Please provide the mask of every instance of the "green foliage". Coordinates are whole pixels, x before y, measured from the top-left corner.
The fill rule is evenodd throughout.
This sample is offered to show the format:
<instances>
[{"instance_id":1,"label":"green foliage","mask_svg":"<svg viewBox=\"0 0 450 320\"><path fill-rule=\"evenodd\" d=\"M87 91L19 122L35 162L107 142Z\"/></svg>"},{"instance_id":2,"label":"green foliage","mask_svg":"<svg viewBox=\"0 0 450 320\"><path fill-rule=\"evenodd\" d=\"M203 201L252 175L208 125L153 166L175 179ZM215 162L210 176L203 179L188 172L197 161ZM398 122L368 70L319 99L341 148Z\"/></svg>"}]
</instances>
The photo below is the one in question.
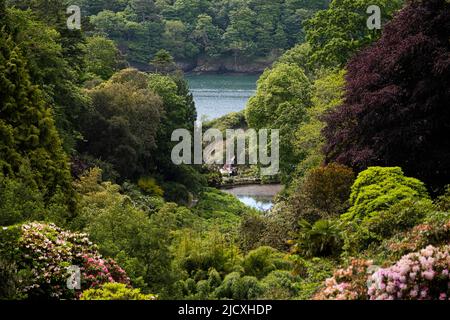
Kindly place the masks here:
<instances>
[{"instance_id":1,"label":"green foliage","mask_svg":"<svg viewBox=\"0 0 450 320\"><path fill-rule=\"evenodd\" d=\"M26 59L31 81L40 87L43 93L43 97L52 109L59 134L61 138L64 150L69 153L73 153L76 143L80 138L77 119L88 108L88 99L79 86L85 78L84 40L82 34L78 31L68 31L66 23L66 4L61 0L55 0L49 5L44 4L44 1L21 1L14 1L15 8L8 8L7 13L16 42ZM29 8L33 10L22 11Z\"/></svg>"},{"instance_id":2,"label":"green foliage","mask_svg":"<svg viewBox=\"0 0 450 320\"><path fill-rule=\"evenodd\" d=\"M172 256L169 249L173 240L173 231L190 219L190 210L178 209L176 205L166 205L149 217L146 213L135 207L132 200L127 196L120 194L121 187L108 182L100 183L100 173L98 169L93 169L77 183L77 189L80 193L79 208L80 213L77 221L76 227L89 233L92 239L98 243L100 251L106 255L116 258L130 274L133 285L143 285L143 289L158 293L162 295L169 294L175 281L175 275L171 267Z\"/></svg>"},{"instance_id":3,"label":"green foliage","mask_svg":"<svg viewBox=\"0 0 450 320\"><path fill-rule=\"evenodd\" d=\"M255 277L259 279L263 278L273 271L278 270L286 270L290 269L290 265L287 261L283 259L283 254L276 250L270 247L265 247L263 246L248 253L243 260L241 264L245 275Z\"/></svg>"},{"instance_id":4,"label":"green foliage","mask_svg":"<svg viewBox=\"0 0 450 320\"><path fill-rule=\"evenodd\" d=\"M420 181L413 178L405 177L401 168L397 167L388 168L386 167L371 167L358 175L358 177L352 187L350 198L350 208L348 212L342 216L342 220L351 220L360 221L377 215L382 211L399 202L404 199L415 199L417 200L429 198L425 185Z\"/></svg>"},{"instance_id":5,"label":"green foliage","mask_svg":"<svg viewBox=\"0 0 450 320\"><path fill-rule=\"evenodd\" d=\"M164 190L159 186L154 178L146 177L142 177L144 178L139 179L138 184L139 188L143 191L148 194L157 196L162 197L164 194Z\"/></svg>"},{"instance_id":6,"label":"green foliage","mask_svg":"<svg viewBox=\"0 0 450 320\"><path fill-rule=\"evenodd\" d=\"M316 70L312 64L310 57L312 53L311 46L307 43L301 43L292 48L288 50L278 59L276 63L285 64L291 64L295 65L304 70L305 74L309 79L313 79L316 72Z\"/></svg>"},{"instance_id":7,"label":"green foliage","mask_svg":"<svg viewBox=\"0 0 450 320\"><path fill-rule=\"evenodd\" d=\"M167 199L168 200L186 204L188 200L187 189L193 193L199 193L202 187L206 185L206 179L200 176L196 168L189 166L175 166L171 159L171 152L176 143L171 141L171 137L174 130L179 129L186 129L190 132L193 132L197 115L192 95L189 91L187 83L180 75L169 75L150 74L148 87L162 98L164 112L161 119L161 124L156 138L157 151L153 156L156 165L158 169L158 173L166 180L171 182L163 187L166 191L166 196L170 196L169 188L181 194Z\"/></svg>"},{"instance_id":8,"label":"green foliage","mask_svg":"<svg viewBox=\"0 0 450 320\"><path fill-rule=\"evenodd\" d=\"M273 69L267 70L265 72L258 81L257 92L249 101L245 111L246 120L251 128L257 129L279 129L281 142L280 149L280 166L282 177L285 182L290 180L289 174L298 162L298 155L293 148L294 134L296 129L305 119L306 115L306 111L311 105L311 84L301 68L292 64L276 64Z\"/></svg>"},{"instance_id":9,"label":"green foliage","mask_svg":"<svg viewBox=\"0 0 450 320\"><path fill-rule=\"evenodd\" d=\"M103 285L100 289L90 289L83 292L79 300L156 300L157 296L149 294L142 294L139 289L135 289L127 288L126 285L117 283L108 283Z\"/></svg>"},{"instance_id":10,"label":"green foliage","mask_svg":"<svg viewBox=\"0 0 450 320\"><path fill-rule=\"evenodd\" d=\"M305 220L299 221L300 227L298 238L295 243L295 251L306 257L323 257L338 256L341 251L342 245L341 231L337 222L337 220L319 220L312 224Z\"/></svg>"},{"instance_id":11,"label":"green foliage","mask_svg":"<svg viewBox=\"0 0 450 320\"><path fill-rule=\"evenodd\" d=\"M21 283L24 283L26 281L18 272L17 267L14 262L9 262L0 258L0 300L20 300L26 297L21 291Z\"/></svg>"},{"instance_id":12,"label":"green foliage","mask_svg":"<svg viewBox=\"0 0 450 320\"><path fill-rule=\"evenodd\" d=\"M206 218L211 218L217 215L225 213L229 213L238 217L250 209L247 207L233 196L225 193L216 189L211 188L207 188L201 195L199 200L194 210L200 215Z\"/></svg>"},{"instance_id":13,"label":"green foliage","mask_svg":"<svg viewBox=\"0 0 450 320\"><path fill-rule=\"evenodd\" d=\"M115 1L108 3L101 1L83 1L82 8L89 16L89 20L94 27L94 32L106 34L118 44L128 55L128 60L132 63L148 63L148 57L153 56L160 50L166 50L179 61L198 60L207 57L225 57L232 53L237 58L244 56L253 57L271 55L305 40L302 23L318 10L326 7L329 0L322 0L317 2L303 1L221 1L198 0L150 1L134 0L125 2Z\"/></svg>"},{"instance_id":14,"label":"green foliage","mask_svg":"<svg viewBox=\"0 0 450 320\"><path fill-rule=\"evenodd\" d=\"M103 80L107 80L124 64L121 59L120 52L113 41L103 37L99 36L94 36L86 39L86 67L87 71L103 79Z\"/></svg>"},{"instance_id":15,"label":"green foliage","mask_svg":"<svg viewBox=\"0 0 450 320\"><path fill-rule=\"evenodd\" d=\"M438 197L436 201L437 208L442 211L450 211L450 185L446 187L445 190L444 194Z\"/></svg>"},{"instance_id":16,"label":"green foliage","mask_svg":"<svg viewBox=\"0 0 450 320\"><path fill-rule=\"evenodd\" d=\"M180 235L177 246L176 244L175 262L182 271L189 277L197 281L208 279L208 273L211 269L215 269L222 277L231 272L236 268L239 258L237 248L227 242L224 236L215 230L207 233L203 236L196 235L193 230L186 230Z\"/></svg>"},{"instance_id":17,"label":"green foliage","mask_svg":"<svg viewBox=\"0 0 450 320\"><path fill-rule=\"evenodd\" d=\"M311 45L312 51L312 55L311 59L315 62L326 67L343 67L351 56L357 52L358 50L376 40L382 34L377 30L370 30L367 26L367 20L370 16L366 12L367 8L372 5L378 5L381 9L381 17L383 25L393 17L394 13L402 6L403 0L398 0L333 0L328 9L319 11L310 19L305 24L307 42Z\"/></svg>"},{"instance_id":18,"label":"green foliage","mask_svg":"<svg viewBox=\"0 0 450 320\"><path fill-rule=\"evenodd\" d=\"M148 173L151 167L152 152L156 146L157 129L163 112L161 99L146 87L142 80L145 75L140 73L136 70L129 70L125 69L114 76L107 82L88 91L92 99L93 109L83 117L82 131L86 141L79 146L81 150L111 163L120 174L122 179L133 178Z\"/></svg>"},{"instance_id":19,"label":"green foliage","mask_svg":"<svg viewBox=\"0 0 450 320\"><path fill-rule=\"evenodd\" d=\"M32 179L26 177L31 177L30 173L22 172L24 178L7 178L0 174L0 225L11 225L28 220L37 220L53 222L63 226L70 220L71 216L65 201L65 196L59 188L50 199L46 200L44 195Z\"/></svg>"},{"instance_id":20,"label":"green foliage","mask_svg":"<svg viewBox=\"0 0 450 320\"><path fill-rule=\"evenodd\" d=\"M157 52L154 56L150 63L156 69L156 73L161 72L163 73L167 71L174 66L174 59L171 55L167 50L162 49Z\"/></svg>"},{"instance_id":21,"label":"green foliage","mask_svg":"<svg viewBox=\"0 0 450 320\"><path fill-rule=\"evenodd\" d=\"M337 217L346 211L349 207L349 200L351 188L355 180L355 175L351 169L337 164L331 164L325 167L319 167L311 170L307 173L305 178L291 196L290 203L292 213L296 220L304 219L312 223L319 219L325 219Z\"/></svg>"},{"instance_id":22,"label":"green foliage","mask_svg":"<svg viewBox=\"0 0 450 320\"><path fill-rule=\"evenodd\" d=\"M283 300L287 300L295 298L298 293L296 282L300 279L293 275L290 271L280 270L275 270L262 279L260 283L262 285L264 292L262 296L263 299Z\"/></svg>"},{"instance_id":23,"label":"green foliage","mask_svg":"<svg viewBox=\"0 0 450 320\"><path fill-rule=\"evenodd\" d=\"M196 41L200 50L209 56L215 56L219 54L223 49L221 45L221 39L223 32L218 26L214 25L212 17L206 14L202 14L197 17L197 21L194 29L192 35Z\"/></svg>"},{"instance_id":24,"label":"green foliage","mask_svg":"<svg viewBox=\"0 0 450 320\"><path fill-rule=\"evenodd\" d=\"M298 294L297 298L301 300L311 300L319 289L322 287L324 281L330 277L331 277L336 266L336 262L330 259L318 258L306 259L296 255L291 255L290 259L294 262L294 274L301 279L295 284Z\"/></svg>"},{"instance_id":25,"label":"green foliage","mask_svg":"<svg viewBox=\"0 0 450 320\"><path fill-rule=\"evenodd\" d=\"M241 277L239 273L235 272L229 274L225 277L223 282L221 286L217 288L214 294L219 299L247 300L254 300L258 298L263 292L263 286L259 283L257 278L248 276Z\"/></svg>"},{"instance_id":26,"label":"green foliage","mask_svg":"<svg viewBox=\"0 0 450 320\"><path fill-rule=\"evenodd\" d=\"M45 100L41 91L36 86L32 85L25 61L19 47L17 47L7 33L2 32L0 36L0 90L2 94L0 98L0 171L6 178L22 178L27 180L28 185L36 187L42 193L46 203L59 190L66 194L65 204L69 204L72 194L67 159L61 147L61 141L55 126L52 112Z\"/></svg>"},{"instance_id":27,"label":"green foliage","mask_svg":"<svg viewBox=\"0 0 450 320\"><path fill-rule=\"evenodd\" d=\"M423 222L424 219L435 210L431 200L426 199L422 200L417 200L406 198L392 205L384 211L379 212L375 215L370 216L366 218L361 222L355 222L346 225L343 233L345 241L345 250L350 254L367 249L369 245L375 246L379 245L384 239L388 239L397 234L409 230Z\"/></svg>"},{"instance_id":28,"label":"green foliage","mask_svg":"<svg viewBox=\"0 0 450 320\"><path fill-rule=\"evenodd\" d=\"M239 112L233 112L226 115L217 119L210 121L203 124L203 129L206 130L213 128L221 130L223 132L228 129L246 129L248 126L246 122L244 111Z\"/></svg>"},{"instance_id":29,"label":"green foliage","mask_svg":"<svg viewBox=\"0 0 450 320\"><path fill-rule=\"evenodd\" d=\"M312 89L312 107L307 110L307 118L306 122L300 125L295 134L296 138L294 145L298 152L302 154L302 159L296 169L296 175L301 179L305 176L307 171L317 166L321 165L324 160L324 156L322 151L325 144L325 140L321 132L325 125L321 118L329 111L333 110L341 104L344 93L345 80L344 82L345 70L331 71L319 72L318 78L314 83Z\"/></svg>"}]
</instances>

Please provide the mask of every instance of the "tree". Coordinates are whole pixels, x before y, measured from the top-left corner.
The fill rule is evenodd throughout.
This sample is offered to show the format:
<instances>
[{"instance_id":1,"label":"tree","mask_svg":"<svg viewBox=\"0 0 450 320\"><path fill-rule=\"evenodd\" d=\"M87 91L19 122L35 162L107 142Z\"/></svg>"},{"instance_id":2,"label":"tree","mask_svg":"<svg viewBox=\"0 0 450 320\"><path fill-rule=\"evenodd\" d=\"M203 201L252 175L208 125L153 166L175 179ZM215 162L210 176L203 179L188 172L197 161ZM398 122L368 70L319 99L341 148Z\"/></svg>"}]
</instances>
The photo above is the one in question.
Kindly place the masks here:
<instances>
[{"instance_id":1,"label":"tree","mask_svg":"<svg viewBox=\"0 0 450 320\"><path fill-rule=\"evenodd\" d=\"M325 150L327 162L337 162L353 167L358 173L372 165L387 166L401 166L407 175L419 178L435 190L444 186L450 179L450 141L446 138L450 129L450 110L447 106L450 99L450 64L448 58L450 50L449 35L450 4L443 0L432 0L428 1L414 1L401 11L391 23L386 26L381 39L371 47L359 54L349 63L345 98L345 102L325 118L327 125L323 132L327 140Z\"/></svg>"},{"instance_id":2,"label":"tree","mask_svg":"<svg viewBox=\"0 0 450 320\"><path fill-rule=\"evenodd\" d=\"M163 208L150 217L143 211L135 207L133 203L128 196L122 195L120 186L107 182L101 182L101 171L96 167L85 174L75 185L80 194L80 214L76 221L75 227L89 233L92 239L98 244L100 252L106 255L115 257L121 264L130 276L133 284L137 284L147 291L162 293L168 292L172 287L175 276L172 271L172 253L169 248L173 239L172 229L174 230L177 222L176 211Z\"/></svg>"},{"instance_id":3,"label":"tree","mask_svg":"<svg viewBox=\"0 0 450 320\"><path fill-rule=\"evenodd\" d=\"M303 158L297 166L296 175L301 180L308 170L320 165L324 162L325 157L322 151L325 144L325 139L322 133L325 123L323 119L324 114L334 109L343 103L343 99L345 82L344 78L345 72L344 70L333 72L325 72L314 82L313 87L312 102L313 106L307 110L307 120L298 129L296 133L296 140L294 144L299 153L303 154Z\"/></svg>"},{"instance_id":4,"label":"tree","mask_svg":"<svg viewBox=\"0 0 450 320\"><path fill-rule=\"evenodd\" d=\"M301 68L292 64L285 64L281 63L274 66L274 68L265 72L258 81L257 92L249 101L245 111L245 115L250 128L259 129L280 129L280 163L281 173L285 181L289 180L289 175L295 167L299 160L298 156L293 146L295 129L305 120L306 110L311 106L311 84Z\"/></svg>"},{"instance_id":5,"label":"tree","mask_svg":"<svg viewBox=\"0 0 450 320\"><path fill-rule=\"evenodd\" d=\"M352 170L344 166L333 164L324 167L320 167L310 170L296 189L291 196L289 202L294 219L293 224L302 219L310 223L313 223L320 219L327 219L339 217L342 214L349 208L349 200L351 188L355 180L355 176Z\"/></svg>"},{"instance_id":6,"label":"tree","mask_svg":"<svg viewBox=\"0 0 450 320\"><path fill-rule=\"evenodd\" d=\"M61 141L57 132L51 109L47 104L40 89L31 83L25 61L19 47L13 42L12 38L6 31L6 26L0 26L2 30L0 37L0 100L0 173L11 178L17 177L26 179L33 185L37 186L47 201L59 190L66 193L65 203L69 203L72 195L70 181L71 179L66 156L62 150ZM24 171L26 176L21 176Z\"/></svg>"},{"instance_id":7,"label":"tree","mask_svg":"<svg viewBox=\"0 0 450 320\"><path fill-rule=\"evenodd\" d=\"M306 36L307 41L311 46L313 51L312 60L328 67L341 67L345 65L349 58L361 48L368 45L379 37L380 33L378 30L370 30L367 26L367 20L369 16L366 12L367 8L371 5L378 5L381 9L381 17L384 25L391 18L396 10L400 8L403 0L333 0L328 9L319 11L310 19L305 22Z\"/></svg>"},{"instance_id":8,"label":"tree","mask_svg":"<svg viewBox=\"0 0 450 320\"><path fill-rule=\"evenodd\" d=\"M255 32L254 27L256 14L249 8L245 6L230 13L230 23L223 36L227 49L233 52L235 59L235 64L237 64L237 59L240 54L250 56L255 53L256 46L254 42Z\"/></svg>"},{"instance_id":9,"label":"tree","mask_svg":"<svg viewBox=\"0 0 450 320\"><path fill-rule=\"evenodd\" d=\"M172 56L167 50L162 49L156 53L150 63L150 64L156 68L156 74L159 71L163 73L174 67L174 60Z\"/></svg>"},{"instance_id":10,"label":"tree","mask_svg":"<svg viewBox=\"0 0 450 320\"><path fill-rule=\"evenodd\" d=\"M63 18L60 13L65 11L58 12L49 11L49 16L42 17L42 11L46 8L40 8L38 4L43 5L43 0L39 2L26 2L32 7L34 11L25 11L13 8L8 8L7 13L14 36L14 40L20 48L27 61L31 81L40 87L47 102L53 108L53 114L59 134L62 140L65 151L69 153L73 153L79 134L78 117L88 108L88 97L81 91L80 86L85 77L84 71L84 64L85 60L83 38L76 30L68 34L64 19L64 27L60 26ZM56 1L55 6L61 6L60 2Z\"/></svg>"},{"instance_id":11,"label":"tree","mask_svg":"<svg viewBox=\"0 0 450 320\"><path fill-rule=\"evenodd\" d=\"M95 36L93 37L87 38L86 43L87 54L86 55L86 60L87 71L95 75L100 77L104 80L108 79L124 64L121 58L121 54L113 41L99 36Z\"/></svg>"},{"instance_id":12,"label":"tree","mask_svg":"<svg viewBox=\"0 0 450 320\"><path fill-rule=\"evenodd\" d=\"M194 25L197 18L200 14L207 12L209 5L209 0L175 0L173 6L174 14L173 18L177 18L191 25Z\"/></svg>"},{"instance_id":13,"label":"tree","mask_svg":"<svg viewBox=\"0 0 450 320\"><path fill-rule=\"evenodd\" d=\"M188 37L189 30L187 26L181 21L177 20L171 21L165 21L165 30L163 34L162 40L162 44L165 49L173 54L175 58L180 59L188 59L193 57L197 54L199 50L195 44ZM162 50L155 55L155 58L162 53Z\"/></svg>"},{"instance_id":14,"label":"tree","mask_svg":"<svg viewBox=\"0 0 450 320\"><path fill-rule=\"evenodd\" d=\"M114 12L124 10L128 1L118 0L80 0L79 3L83 14L90 16L95 15L104 10L110 10Z\"/></svg>"},{"instance_id":15,"label":"tree","mask_svg":"<svg viewBox=\"0 0 450 320\"><path fill-rule=\"evenodd\" d=\"M222 34L222 30L213 24L213 20L211 16L204 14L198 16L197 22L194 30L192 34L193 38L196 40L200 47L204 52L210 56L214 56L220 53L221 49L221 44L220 42Z\"/></svg>"},{"instance_id":16,"label":"tree","mask_svg":"<svg viewBox=\"0 0 450 320\"><path fill-rule=\"evenodd\" d=\"M92 100L93 110L82 117L82 132L85 138L84 142L80 144L80 151L84 152L111 163L120 174L122 179L133 179L149 173L153 166L153 157L152 152L156 147L156 138L163 110L161 98L147 88L146 75L134 69L125 69L116 74L107 82L88 91Z\"/></svg>"}]
</instances>

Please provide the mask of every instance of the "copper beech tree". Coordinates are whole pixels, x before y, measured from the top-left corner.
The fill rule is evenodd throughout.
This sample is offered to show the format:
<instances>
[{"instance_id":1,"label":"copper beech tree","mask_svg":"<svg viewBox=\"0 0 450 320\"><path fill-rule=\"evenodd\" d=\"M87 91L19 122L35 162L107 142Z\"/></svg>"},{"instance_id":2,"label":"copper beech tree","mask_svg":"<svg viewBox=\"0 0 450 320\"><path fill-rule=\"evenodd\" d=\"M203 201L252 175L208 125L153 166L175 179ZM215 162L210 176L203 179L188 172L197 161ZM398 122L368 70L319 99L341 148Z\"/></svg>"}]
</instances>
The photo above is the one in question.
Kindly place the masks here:
<instances>
[{"instance_id":1,"label":"copper beech tree","mask_svg":"<svg viewBox=\"0 0 450 320\"><path fill-rule=\"evenodd\" d=\"M407 175L418 178L427 183L434 191L438 191L450 179L450 40L450 2L443 0L427 0L425 1L410 1L407 5L385 28L380 40L353 58L349 63L345 99L342 105L325 116L327 125L323 132L327 141L325 148L327 162L337 162L351 167L359 172L373 165L402 167Z\"/></svg>"}]
</instances>

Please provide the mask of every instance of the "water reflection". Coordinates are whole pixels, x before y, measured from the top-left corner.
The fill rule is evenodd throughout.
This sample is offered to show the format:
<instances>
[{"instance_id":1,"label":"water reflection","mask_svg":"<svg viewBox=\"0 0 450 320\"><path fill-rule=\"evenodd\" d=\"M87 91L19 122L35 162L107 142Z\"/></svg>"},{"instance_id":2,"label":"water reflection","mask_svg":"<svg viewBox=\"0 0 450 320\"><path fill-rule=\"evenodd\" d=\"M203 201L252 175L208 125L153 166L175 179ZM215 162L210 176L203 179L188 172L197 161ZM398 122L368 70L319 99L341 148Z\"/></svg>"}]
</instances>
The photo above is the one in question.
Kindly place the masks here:
<instances>
[{"instance_id":1,"label":"water reflection","mask_svg":"<svg viewBox=\"0 0 450 320\"><path fill-rule=\"evenodd\" d=\"M273 206L274 198L282 189L282 185L248 185L246 186L237 186L230 189L222 190L225 192L231 194L235 196L242 202L248 206L256 209L262 211L266 211L270 210Z\"/></svg>"},{"instance_id":2,"label":"water reflection","mask_svg":"<svg viewBox=\"0 0 450 320\"><path fill-rule=\"evenodd\" d=\"M254 197L248 196L237 196L238 199L242 202L248 206L256 209L262 211L269 211L273 206L273 198L264 198L253 196Z\"/></svg>"}]
</instances>

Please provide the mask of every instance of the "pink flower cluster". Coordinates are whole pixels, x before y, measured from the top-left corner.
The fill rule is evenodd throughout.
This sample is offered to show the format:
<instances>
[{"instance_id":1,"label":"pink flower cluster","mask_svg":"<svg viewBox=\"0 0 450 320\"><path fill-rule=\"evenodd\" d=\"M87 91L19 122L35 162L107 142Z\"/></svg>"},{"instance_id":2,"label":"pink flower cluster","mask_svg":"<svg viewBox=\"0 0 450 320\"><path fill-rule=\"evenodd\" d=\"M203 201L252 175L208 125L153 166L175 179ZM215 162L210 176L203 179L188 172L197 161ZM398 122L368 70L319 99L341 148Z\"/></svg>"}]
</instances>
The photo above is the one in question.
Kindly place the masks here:
<instances>
[{"instance_id":1,"label":"pink flower cluster","mask_svg":"<svg viewBox=\"0 0 450 320\"><path fill-rule=\"evenodd\" d=\"M367 299L367 276L369 268L372 266L372 261L353 259L350 266L345 269L339 269L335 271L333 277L326 280L325 283L325 287L313 298L316 300L358 300Z\"/></svg>"},{"instance_id":2,"label":"pink flower cluster","mask_svg":"<svg viewBox=\"0 0 450 320\"><path fill-rule=\"evenodd\" d=\"M439 249L432 246L429 246L419 252L410 254L405 256L392 267L378 270L371 278L372 282L368 292L370 299L375 300L394 300L398 299L407 300L447 300L450 296L450 275L449 271L450 267L450 245Z\"/></svg>"},{"instance_id":3,"label":"pink flower cluster","mask_svg":"<svg viewBox=\"0 0 450 320\"><path fill-rule=\"evenodd\" d=\"M29 270L33 276L33 282L24 286L23 291L31 297L45 297L59 299L73 299L78 297L83 290L99 286L105 283L117 282L129 285L130 281L125 272L112 260L102 258L96 247L88 238L86 234L74 233L63 230L53 224L30 223L22 225L22 235L19 246L21 256L20 267ZM68 267L73 266L79 266L82 272L81 279L82 288L77 292L67 288Z\"/></svg>"},{"instance_id":4,"label":"pink flower cluster","mask_svg":"<svg viewBox=\"0 0 450 320\"><path fill-rule=\"evenodd\" d=\"M97 255L87 255L87 254L83 256L83 263L81 268L82 274L82 287L85 289L93 288L97 288L106 283L122 283L130 286L130 280L126 273L114 260L110 259L105 260L101 256Z\"/></svg>"}]
</instances>

